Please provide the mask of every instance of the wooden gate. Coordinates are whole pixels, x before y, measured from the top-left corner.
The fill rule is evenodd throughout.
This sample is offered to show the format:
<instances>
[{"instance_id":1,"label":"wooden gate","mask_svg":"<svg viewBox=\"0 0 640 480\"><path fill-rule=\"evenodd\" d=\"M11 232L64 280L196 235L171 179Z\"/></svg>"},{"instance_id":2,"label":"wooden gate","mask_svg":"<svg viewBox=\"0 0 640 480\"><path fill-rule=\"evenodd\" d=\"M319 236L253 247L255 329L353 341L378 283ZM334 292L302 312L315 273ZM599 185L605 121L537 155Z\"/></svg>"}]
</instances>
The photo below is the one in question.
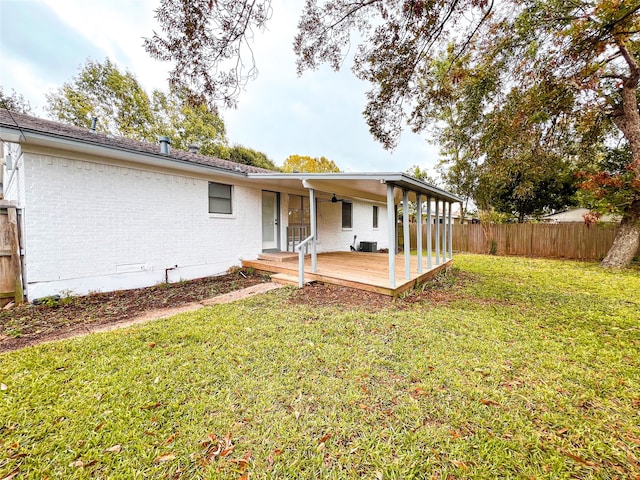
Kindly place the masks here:
<instances>
[{"instance_id":1,"label":"wooden gate","mask_svg":"<svg viewBox=\"0 0 640 480\"><path fill-rule=\"evenodd\" d=\"M0 306L3 306L13 301L17 304L24 302L22 275L22 248L20 236L19 217L19 213L17 208L7 202L0 201Z\"/></svg>"}]
</instances>

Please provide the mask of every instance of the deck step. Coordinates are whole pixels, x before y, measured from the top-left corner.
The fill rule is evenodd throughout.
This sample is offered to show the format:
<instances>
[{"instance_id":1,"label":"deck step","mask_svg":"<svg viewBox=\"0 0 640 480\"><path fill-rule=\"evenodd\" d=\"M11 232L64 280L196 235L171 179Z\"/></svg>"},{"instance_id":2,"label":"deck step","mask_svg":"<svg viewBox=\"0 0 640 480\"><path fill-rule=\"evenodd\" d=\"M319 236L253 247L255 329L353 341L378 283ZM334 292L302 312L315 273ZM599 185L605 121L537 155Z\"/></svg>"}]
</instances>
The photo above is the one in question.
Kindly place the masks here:
<instances>
[{"instance_id":1,"label":"deck step","mask_svg":"<svg viewBox=\"0 0 640 480\"><path fill-rule=\"evenodd\" d=\"M271 276L271 280L276 283L284 285L291 285L298 286L299 280L297 275L290 275L282 273L278 273ZM309 282L304 282L307 283Z\"/></svg>"},{"instance_id":2,"label":"deck step","mask_svg":"<svg viewBox=\"0 0 640 480\"><path fill-rule=\"evenodd\" d=\"M278 262L292 262L298 260L298 253L290 252L263 252L258 255L258 260Z\"/></svg>"}]
</instances>

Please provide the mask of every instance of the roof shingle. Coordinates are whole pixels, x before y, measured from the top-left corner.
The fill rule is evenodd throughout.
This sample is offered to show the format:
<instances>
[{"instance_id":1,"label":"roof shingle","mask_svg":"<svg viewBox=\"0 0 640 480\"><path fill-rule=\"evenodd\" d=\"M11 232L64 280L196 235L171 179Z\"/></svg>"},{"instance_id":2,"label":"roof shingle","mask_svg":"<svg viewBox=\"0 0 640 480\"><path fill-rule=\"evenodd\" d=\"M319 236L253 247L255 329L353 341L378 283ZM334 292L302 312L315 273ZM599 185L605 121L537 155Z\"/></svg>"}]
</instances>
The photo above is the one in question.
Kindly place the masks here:
<instances>
[{"instance_id":1,"label":"roof shingle","mask_svg":"<svg viewBox=\"0 0 640 480\"><path fill-rule=\"evenodd\" d=\"M33 133L70 140L93 145L97 145L136 153L140 153L183 162L241 173L273 173L270 170L176 149L171 149L169 155L161 154L159 145L105 134L88 129L65 124L15 112L10 112L5 109L0 109L0 126L11 128L19 128L24 134Z\"/></svg>"}]
</instances>

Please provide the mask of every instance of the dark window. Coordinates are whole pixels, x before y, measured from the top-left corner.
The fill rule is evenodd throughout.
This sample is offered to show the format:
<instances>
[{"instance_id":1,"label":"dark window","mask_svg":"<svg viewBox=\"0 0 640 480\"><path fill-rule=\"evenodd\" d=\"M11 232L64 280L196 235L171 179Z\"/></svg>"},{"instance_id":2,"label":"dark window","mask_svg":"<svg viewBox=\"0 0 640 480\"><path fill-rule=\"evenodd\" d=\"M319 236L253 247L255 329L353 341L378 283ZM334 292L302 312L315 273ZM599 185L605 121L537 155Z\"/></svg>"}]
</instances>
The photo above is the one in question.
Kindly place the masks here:
<instances>
[{"instance_id":1,"label":"dark window","mask_svg":"<svg viewBox=\"0 0 640 480\"><path fill-rule=\"evenodd\" d=\"M376 229L378 228L379 209L378 206L373 206L373 228Z\"/></svg>"},{"instance_id":2,"label":"dark window","mask_svg":"<svg viewBox=\"0 0 640 480\"><path fill-rule=\"evenodd\" d=\"M228 214L232 214L232 189L231 185L209 182L209 213Z\"/></svg>"},{"instance_id":3,"label":"dark window","mask_svg":"<svg viewBox=\"0 0 640 480\"><path fill-rule=\"evenodd\" d=\"M352 203L344 202L343 200L342 205L342 228L352 228Z\"/></svg>"}]
</instances>

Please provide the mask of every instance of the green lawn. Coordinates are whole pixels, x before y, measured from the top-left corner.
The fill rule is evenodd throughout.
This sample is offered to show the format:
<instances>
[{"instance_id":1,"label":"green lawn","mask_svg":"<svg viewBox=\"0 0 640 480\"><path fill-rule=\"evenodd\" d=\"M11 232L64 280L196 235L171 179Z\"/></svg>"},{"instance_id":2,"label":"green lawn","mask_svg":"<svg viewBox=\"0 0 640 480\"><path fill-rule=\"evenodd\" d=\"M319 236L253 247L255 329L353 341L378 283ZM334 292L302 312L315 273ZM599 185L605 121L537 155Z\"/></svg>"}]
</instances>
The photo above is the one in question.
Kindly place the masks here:
<instances>
[{"instance_id":1,"label":"green lawn","mask_svg":"<svg viewBox=\"0 0 640 480\"><path fill-rule=\"evenodd\" d=\"M400 299L394 307L377 313L339 308L311 309L288 304L291 288L227 305L221 305L122 331L91 336L0 355L0 480L18 472L17 478L371 478L636 478L640 473L640 270L603 271L596 264L483 256L459 255L454 262L466 282L444 281L448 302L410 304Z\"/></svg>"}]
</instances>

